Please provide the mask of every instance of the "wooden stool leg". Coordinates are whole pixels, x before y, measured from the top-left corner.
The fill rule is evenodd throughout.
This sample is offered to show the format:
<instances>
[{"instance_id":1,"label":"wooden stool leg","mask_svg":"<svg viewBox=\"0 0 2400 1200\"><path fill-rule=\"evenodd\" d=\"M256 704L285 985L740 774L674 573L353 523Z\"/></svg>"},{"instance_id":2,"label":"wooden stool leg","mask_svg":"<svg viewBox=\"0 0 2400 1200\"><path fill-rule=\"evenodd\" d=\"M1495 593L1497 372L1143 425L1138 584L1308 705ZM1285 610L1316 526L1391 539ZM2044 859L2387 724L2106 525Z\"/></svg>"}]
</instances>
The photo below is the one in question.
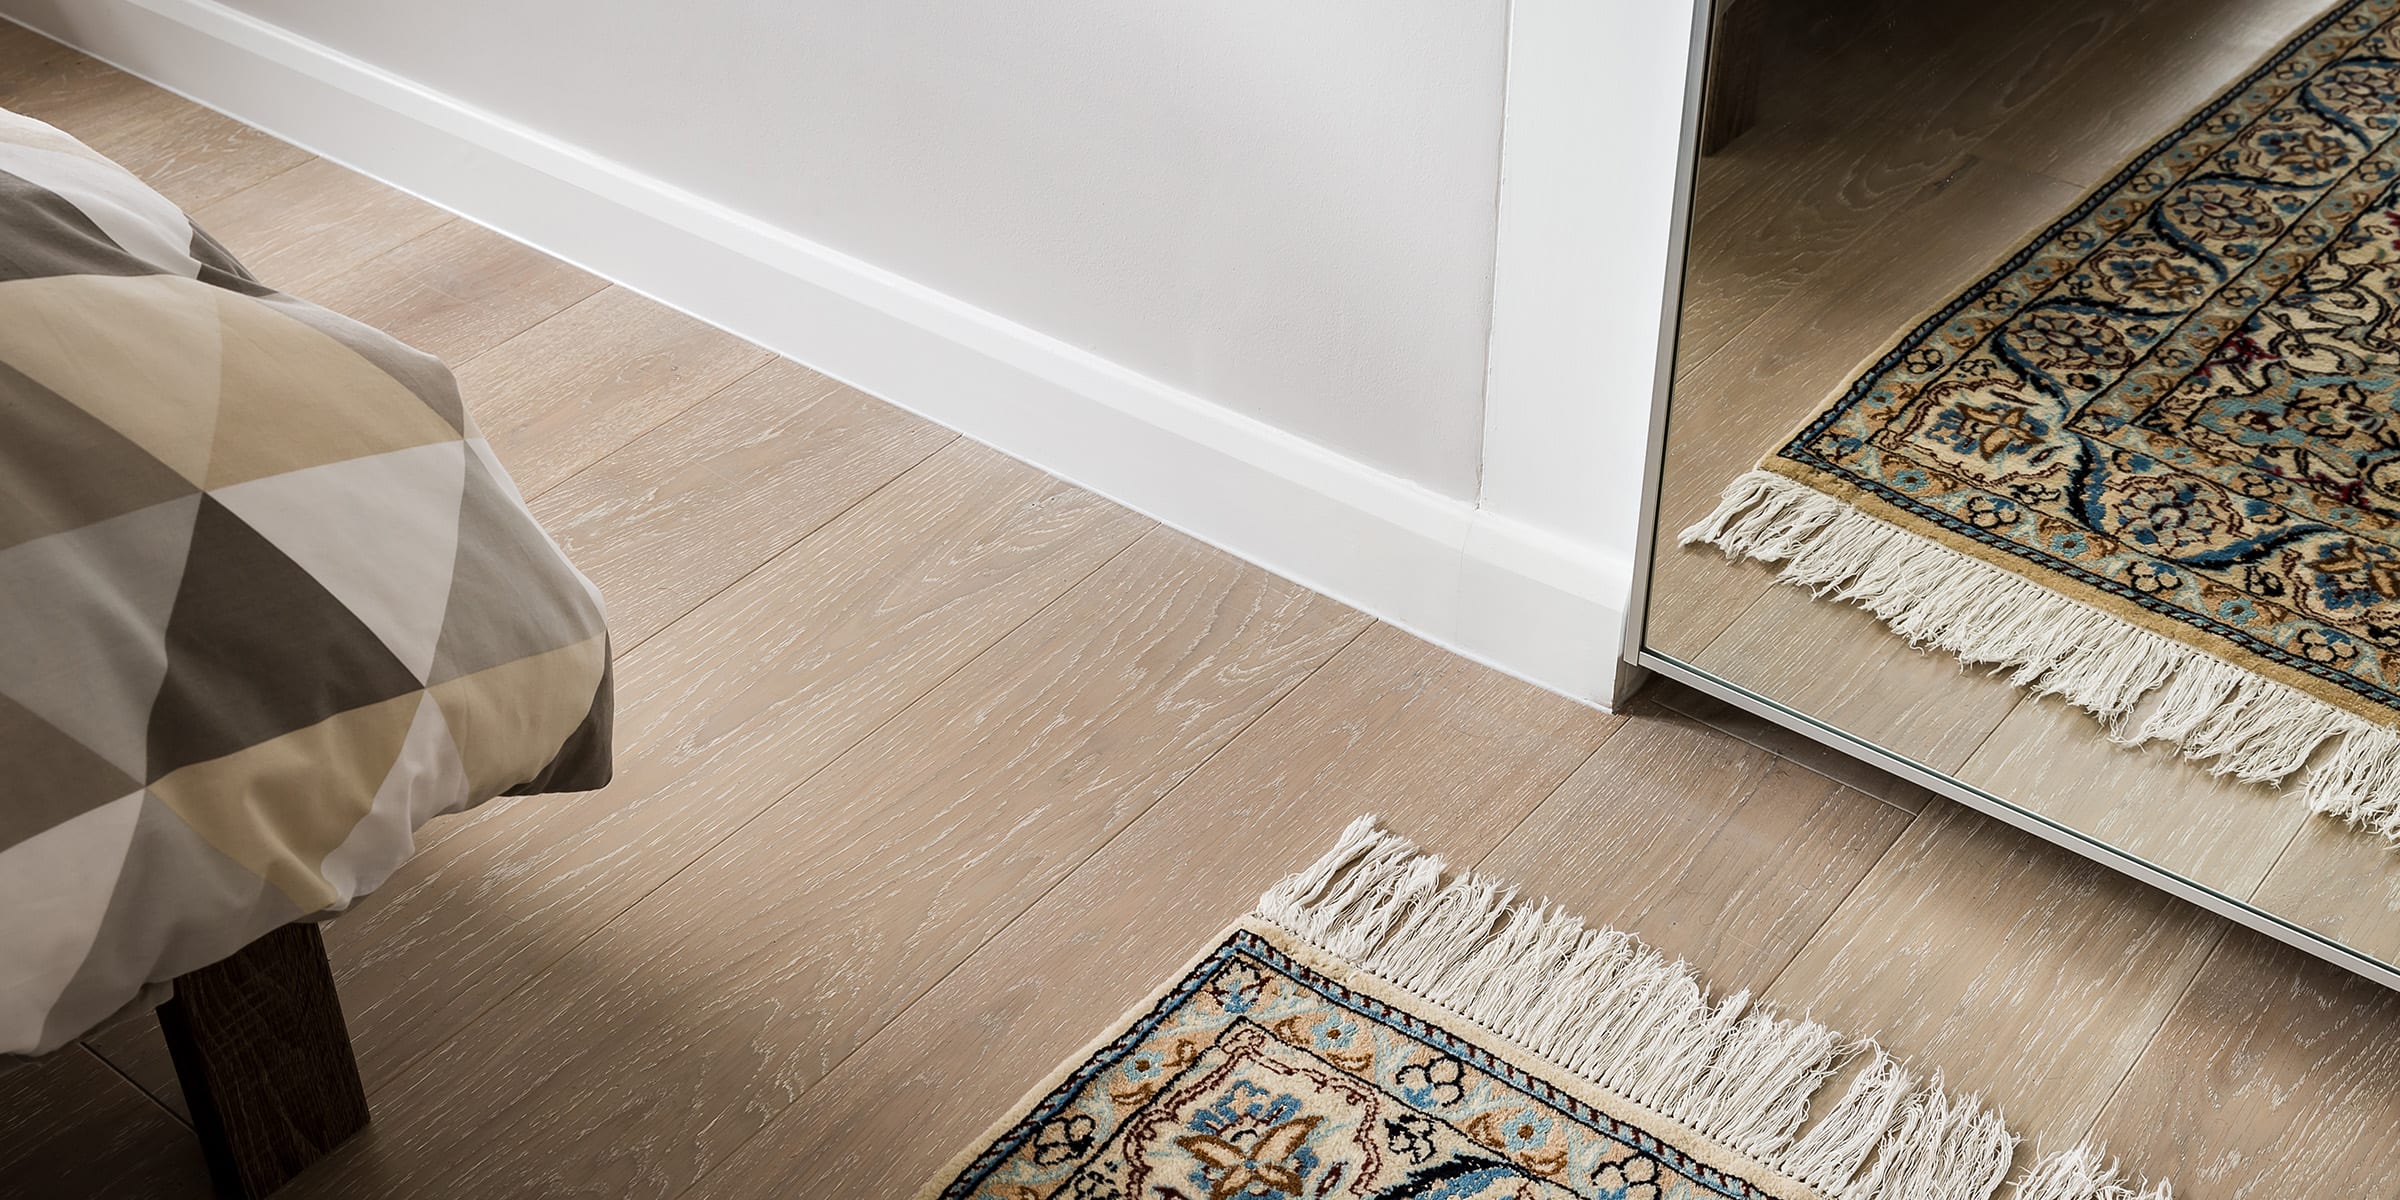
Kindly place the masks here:
<instances>
[{"instance_id":1,"label":"wooden stool leg","mask_svg":"<svg viewBox=\"0 0 2400 1200\"><path fill-rule=\"evenodd\" d=\"M254 1200L269 1194L368 1123L367 1102L317 926L296 922L263 936L226 960L177 978L174 995L157 1013L219 1195L233 1200Z\"/></svg>"},{"instance_id":2,"label":"wooden stool leg","mask_svg":"<svg viewBox=\"0 0 2400 1200\"><path fill-rule=\"evenodd\" d=\"M1718 0L1712 17L1703 90L1699 148L1703 155L1714 154L1756 122L1765 35L1764 7L1769 0Z\"/></svg>"}]
</instances>

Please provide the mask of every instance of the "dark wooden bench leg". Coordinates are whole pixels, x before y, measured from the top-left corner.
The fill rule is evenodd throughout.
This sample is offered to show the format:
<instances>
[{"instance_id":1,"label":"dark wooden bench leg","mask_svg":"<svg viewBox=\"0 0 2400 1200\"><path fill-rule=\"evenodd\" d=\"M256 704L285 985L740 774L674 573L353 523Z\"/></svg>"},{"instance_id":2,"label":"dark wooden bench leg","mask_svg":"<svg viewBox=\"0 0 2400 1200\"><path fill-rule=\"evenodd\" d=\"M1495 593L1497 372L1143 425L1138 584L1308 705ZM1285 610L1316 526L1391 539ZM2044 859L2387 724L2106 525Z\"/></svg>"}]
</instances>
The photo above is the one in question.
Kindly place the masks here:
<instances>
[{"instance_id":1,"label":"dark wooden bench leg","mask_svg":"<svg viewBox=\"0 0 2400 1200\"><path fill-rule=\"evenodd\" d=\"M1699 148L1703 155L1714 154L1756 122L1766 30L1763 11L1769 0L1718 0L1712 16L1703 90Z\"/></svg>"},{"instance_id":2,"label":"dark wooden bench leg","mask_svg":"<svg viewBox=\"0 0 2400 1200\"><path fill-rule=\"evenodd\" d=\"M234 1200L254 1200L269 1194L368 1123L366 1099L317 925L296 922L263 936L228 959L177 978L174 995L157 1013L219 1195Z\"/></svg>"}]
</instances>

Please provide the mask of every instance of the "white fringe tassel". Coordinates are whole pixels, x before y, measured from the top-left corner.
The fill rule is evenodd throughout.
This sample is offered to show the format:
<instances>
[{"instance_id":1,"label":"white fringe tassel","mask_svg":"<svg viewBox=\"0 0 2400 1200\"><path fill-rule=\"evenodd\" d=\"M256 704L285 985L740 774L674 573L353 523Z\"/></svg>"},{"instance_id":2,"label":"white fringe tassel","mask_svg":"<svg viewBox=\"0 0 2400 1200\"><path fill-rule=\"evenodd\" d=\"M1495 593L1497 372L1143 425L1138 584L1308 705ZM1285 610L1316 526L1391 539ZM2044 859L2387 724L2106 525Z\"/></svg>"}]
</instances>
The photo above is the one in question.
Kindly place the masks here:
<instances>
[{"instance_id":1,"label":"white fringe tassel","mask_svg":"<svg viewBox=\"0 0 2400 1200\"><path fill-rule=\"evenodd\" d=\"M1549 1062L1837 1200L1989 1200L2004 1182L2019 1143L1996 1113L1913 1073L1870 1044L1854 1043L1812 1021L1788 1019L1752 1006L1746 992L1711 1001L1693 972L1618 932L1591 928L1554 907L1521 902L1512 890L1470 874L1445 879L1443 863L1365 817L1353 823L1323 858L1262 896L1258 915L1367 972L1458 1013L1540 1054ZM2172 1200L2164 1186L2136 1195L2094 1151L2081 1147L2037 1161L2017 1182L2015 1200ZM1837 1071L1864 1055L1866 1060L1840 1099L1810 1124L1809 1104Z\"/></svg>"},{"instance_id":2,"label":"white fringe tassel","mask_svg":"<svg viewBox=\"0 0 2400 1200\"><path fill-rule=\"evenodd\" d=\"M2400 844L2400 735L2283 684L2169 639L1860 511L1847 503L1771 472L1753 471L1731 483L1714 513L1681 534L1681 543L1706 542L1734 555L1784 563L1780 579L1866 608L1915 645L1939 647L1969 662L2007 668L2012 684L2060 696L2100 718L2118 743L2170 742L2214 772L2251 782L2277 783L2298 772L2329 741L2333 750L2301 783L2302 798L2313 811L2338 817Z\"/></svg>"}]
</instances>

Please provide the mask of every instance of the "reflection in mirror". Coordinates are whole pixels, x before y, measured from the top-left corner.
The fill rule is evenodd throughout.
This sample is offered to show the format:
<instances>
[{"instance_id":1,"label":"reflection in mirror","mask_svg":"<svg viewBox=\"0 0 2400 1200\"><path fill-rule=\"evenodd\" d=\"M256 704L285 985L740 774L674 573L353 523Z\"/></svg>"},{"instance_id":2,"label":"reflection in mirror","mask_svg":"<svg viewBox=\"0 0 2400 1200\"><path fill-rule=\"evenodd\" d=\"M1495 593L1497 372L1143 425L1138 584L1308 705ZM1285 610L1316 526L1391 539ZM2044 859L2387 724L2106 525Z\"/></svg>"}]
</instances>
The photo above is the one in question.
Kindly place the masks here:
<instances>
[{"instance_id":1,"label":"reflection in mirror","mask_svg":"<svg viewBox=\"0 0 2400 1200\"><path fill-rule=\"evenodd\" d=\"M1713 25L1643 648L2387 964L2400 955L2400 577L2400 204L2400 39L2384 29L2400 0L2030 0L2002 5L1889 0L1720 0ZM1818 588L1778 584L1785 563Z\"/></svg>"}]
</instances>

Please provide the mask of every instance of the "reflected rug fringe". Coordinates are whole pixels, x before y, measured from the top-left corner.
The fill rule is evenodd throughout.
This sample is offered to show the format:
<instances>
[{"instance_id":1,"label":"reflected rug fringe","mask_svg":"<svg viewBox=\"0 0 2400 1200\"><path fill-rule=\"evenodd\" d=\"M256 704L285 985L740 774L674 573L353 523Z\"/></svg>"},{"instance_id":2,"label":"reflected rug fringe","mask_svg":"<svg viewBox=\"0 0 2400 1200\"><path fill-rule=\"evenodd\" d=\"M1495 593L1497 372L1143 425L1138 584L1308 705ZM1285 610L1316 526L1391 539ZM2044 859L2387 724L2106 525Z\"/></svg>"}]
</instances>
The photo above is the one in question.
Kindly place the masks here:
<instances>
[{"instance_id":1,"label":"reflected rug fringe","mask_svg":"<svg viewBox=\"0 0 2400 1200\"><path fill-rule=\"evenodd\" d=\"M2299 772L2328 741L2332 751L2300 784L2305 804L2400 844L2400 734L2221 659L2156 634L2027 579L1877 519L1836 498L1771 472L1752 471L1732 483L1714 513L1680 534L1681 544L1708 543L1732 556L1784 563L1779 579L1871 611L1914 645L1938 647L1968 662L2008 669L2010 684L2061 697L2099 718L2117 743L2168 742L2215 773L2258 783L2279 783Z\"/></svg>"},{"instance_id":2,"label":"reflected rug fringe","mask_svg":"<svg viewBox=\"0 0 2400 1200\"><path fill-rule=\"evenodd\" d=\"M1324 858L1264 894L1257 915L1378 977L1483 1025L1600 1088L1838 1200L1988 1200L2005 1182L2019 1144L1996 1112L1908 1069L1869 1042L1854 1042L1812 1021L1786 1018L1752 1005L1746 992L1711 1000L1695 974L1622 933L1597 928L1551 906L1521 902L1511 889L1471 874L1445 878L1445 864L1367 818L1354 822ZM2040 1157L2015 1183L2014 1200L2172 1200L2165 1184L2137 1193L2089 1146ZM1840 1098L1812 1124L1809 1105L1838 1071L1861 1066Z\"/></svg>"}]
</instances>

